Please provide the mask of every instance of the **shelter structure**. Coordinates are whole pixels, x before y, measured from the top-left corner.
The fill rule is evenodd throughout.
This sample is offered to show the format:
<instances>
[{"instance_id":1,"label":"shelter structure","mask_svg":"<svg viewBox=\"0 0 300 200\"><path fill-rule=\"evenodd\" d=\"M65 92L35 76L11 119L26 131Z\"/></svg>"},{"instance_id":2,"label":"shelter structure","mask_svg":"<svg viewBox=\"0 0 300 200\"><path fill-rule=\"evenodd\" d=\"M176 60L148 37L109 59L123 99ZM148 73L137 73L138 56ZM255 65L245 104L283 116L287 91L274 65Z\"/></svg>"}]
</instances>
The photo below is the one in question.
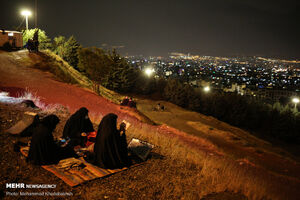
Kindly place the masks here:
<instances>
[{"instance_id":1,"label":"shelter structure","mask_svg":"<svg viewBox=\"0 0 300 200\"><path fill-rule=\"evenodd\" d=\"M3 48L7 45L8 46L9 46L13 49L21 49L23 47L23 43L22 32L15 31L11 31L2 29L1 31L0 29L0 47Z\"/></svg>"}]
</instances>

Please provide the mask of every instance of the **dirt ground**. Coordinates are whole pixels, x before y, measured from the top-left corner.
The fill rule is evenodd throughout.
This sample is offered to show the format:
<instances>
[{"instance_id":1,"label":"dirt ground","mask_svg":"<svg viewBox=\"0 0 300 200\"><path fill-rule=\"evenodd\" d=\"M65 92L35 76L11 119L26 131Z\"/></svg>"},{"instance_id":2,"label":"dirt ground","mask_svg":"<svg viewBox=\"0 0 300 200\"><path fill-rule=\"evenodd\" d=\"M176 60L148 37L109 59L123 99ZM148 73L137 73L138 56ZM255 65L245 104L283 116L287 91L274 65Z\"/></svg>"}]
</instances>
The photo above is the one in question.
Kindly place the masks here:
<instances>
[{"instance_id":1,"label":"dirt ground","mask_svg":"<svg viewBox=\"0 0 300 200\"><path fill-rule=\"evenodd\" d=\"M25 143L29 141L30 137L19 138L4 132L23 117L24 111L32 111L32 109L22 107L8 104L0 104L0 126L1 130L0 135L0 153L1 161L0 166L1 170L0 177L0 185L1 197L8 199L27 199L38 198L37 196L32 197L28 196L10 196L5 194L8 192L63 192L72 193L72 196L49 197L43 196L39 198L43 199L51 199L55 198L68 199L200 199L199 192L201 190L200 179L201 179L199 167L182 163L179 161L175 161L163 155L159 155L159 147L153 150L148 160L141 165L101 179L93 180L73 188L69 186L57 177L41 167L28 164L20 152L15 152L13 147L16 142L20 141ZM56 184L56 189L6 189L6 183L55 184ZM208 195L202 199L246 199L243 195L226 192L216 194L214 193ZM68 116L59 115L60 121L54 133L55 138L61 136L63 128Z\"/></svg>"}]
</instances>

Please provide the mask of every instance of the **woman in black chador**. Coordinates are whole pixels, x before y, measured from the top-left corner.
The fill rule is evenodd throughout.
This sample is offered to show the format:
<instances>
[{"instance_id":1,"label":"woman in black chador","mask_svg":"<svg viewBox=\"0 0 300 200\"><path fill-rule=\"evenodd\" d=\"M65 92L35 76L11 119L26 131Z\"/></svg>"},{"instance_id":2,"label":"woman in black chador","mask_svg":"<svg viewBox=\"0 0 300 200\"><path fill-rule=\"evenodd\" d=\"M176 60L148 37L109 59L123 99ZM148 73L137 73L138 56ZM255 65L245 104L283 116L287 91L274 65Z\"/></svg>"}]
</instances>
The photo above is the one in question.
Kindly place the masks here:
<instances>
[{"instance_id":1,"label":"woman in black chador","mask_svg":"<svg viewBox=\"0 0 300 200\"><path fill-rule=\"evenodd\" d=\"M45 165L57 163L61 157L61 152L60 148L55 142L52 133L54 130L59 121L59 118L55 115L49 115L42 119L41 121L33 131L32 139L31 140L30 147L27 159L30 162L37 165Z\"/></svg>"},{"instance_id":2,"label":"woman in black chador","mask_svg":"<svg viewBox=\"0 0 300 200\"><path fill-rule=\"evenodd\" d=\"M130 162L128 156L127 145L125 131L125 125L123 122L120 126L120 130L117 130L117 115L111 113L105 116L104 116L99 125L94 148L95 157L94 164L99 166L103 168L113 169L117 168L121 168L129 165ZM122 135L119 134L123 131Z\"/></svg>"},{"instance_id":3,"label":"woman in black chador","mask_svg":"<svg viewBox=\"0 0 300 200\"><path fill-rule=\"evenodd\" d=\"M69 145L74 146L79 145L84 146L84 145L86 141L86 137L81 135L83 133L93 132L94 131L93 126L88 116L88 110L84 107L82 107L71 116L67 121L64 128L63 133L63 138L70 138L70 140Z\"/></svg>"}]
</instances>

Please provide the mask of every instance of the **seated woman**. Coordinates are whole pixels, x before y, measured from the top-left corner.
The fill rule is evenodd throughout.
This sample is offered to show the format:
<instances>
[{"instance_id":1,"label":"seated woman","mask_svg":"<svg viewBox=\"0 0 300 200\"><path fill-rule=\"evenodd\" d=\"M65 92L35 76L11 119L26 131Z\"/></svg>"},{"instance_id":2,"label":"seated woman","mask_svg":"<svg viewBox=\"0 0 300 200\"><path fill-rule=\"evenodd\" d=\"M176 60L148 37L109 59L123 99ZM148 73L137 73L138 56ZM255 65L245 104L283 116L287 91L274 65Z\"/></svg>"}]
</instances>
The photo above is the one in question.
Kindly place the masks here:
<instances>
[{"instance_id":1,"label":"seated woman","mask_svg":"<svg viewBox=\"0 0 300 200\"><path fill-rule=\"evenodd\" d=\"M70 138L70 140L69 145L73 146L80 145L83 147L85 146L86 138L85 136L82 136L82 133L86 133L93 132L94 130L91 121L88 116L88 110L84 107L82 107L71 116L67 121L64 128L63 133L63 138L66 138L64 139Z\"/></svg>"},{"instance_id":2,"label":"seated woman","mask_svg":"<svg viewBox=\"0 0 300 200\"><path fill-rule=\"evenodd\" d=\"M59 118L55 115L49 115L42 119L40 123L33 129L33 133L30 145L29 153L28 154L27 161L37 165L43 165L54 164L58 162L62 157L62 152L60 148L55 142L52 133L54 130L59 121Z\"/></svg>"},{"instance_id":3,"label":"seated woman","mask_svg":"<svg viewBox=\"0 0 300 200\"><path fill-rule=\"evenodd\" d=\"M122 123L119 130L117 130L117 115L111 113L105 116L104 116L99 125L99 126L96 138L96 142L94 146L94 151L95 155L93 163L94 164L103 168L113 169L117 168L121 168L127 166L129 166L130 162L128 155L126 137L125 132L125 128L126 124ZM122 135L119 134L123 131Z\"/></svg>"}]
</instances>

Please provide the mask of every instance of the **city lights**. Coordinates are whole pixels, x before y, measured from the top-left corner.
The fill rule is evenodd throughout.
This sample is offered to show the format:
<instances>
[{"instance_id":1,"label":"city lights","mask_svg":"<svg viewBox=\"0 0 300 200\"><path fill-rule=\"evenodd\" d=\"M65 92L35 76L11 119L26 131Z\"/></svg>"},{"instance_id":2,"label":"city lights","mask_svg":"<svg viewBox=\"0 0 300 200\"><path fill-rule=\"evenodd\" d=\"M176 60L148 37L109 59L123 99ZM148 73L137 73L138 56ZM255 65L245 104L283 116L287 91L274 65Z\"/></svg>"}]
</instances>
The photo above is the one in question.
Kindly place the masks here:
<instances>
[{"instance_id":1,"label":"city lights","mask_svg":"<svg viewBox=\"0 0 300 200\"><path fill-rule=\"evenodd\" d=\"M149 76L153 76L153 71L157 77L179 79L186 84L199 88L204 92L208 92L213 89L225 92L234 92L247 98L263 99L267 99L270 103L274 103L283 98L299 97L300 85L300 71L299 67L300 61L288 61L277 59L274 64L274 60L269 61L261 57L233 57L233 58L206 56L194 56L193 59L186 59L185 53L177 55L173 54L168 57L154 57L134 56L128 57L129 61L133 66L142 69ZM207 85L209 88L204 89Z\"/></svg>"}]
</instances>

